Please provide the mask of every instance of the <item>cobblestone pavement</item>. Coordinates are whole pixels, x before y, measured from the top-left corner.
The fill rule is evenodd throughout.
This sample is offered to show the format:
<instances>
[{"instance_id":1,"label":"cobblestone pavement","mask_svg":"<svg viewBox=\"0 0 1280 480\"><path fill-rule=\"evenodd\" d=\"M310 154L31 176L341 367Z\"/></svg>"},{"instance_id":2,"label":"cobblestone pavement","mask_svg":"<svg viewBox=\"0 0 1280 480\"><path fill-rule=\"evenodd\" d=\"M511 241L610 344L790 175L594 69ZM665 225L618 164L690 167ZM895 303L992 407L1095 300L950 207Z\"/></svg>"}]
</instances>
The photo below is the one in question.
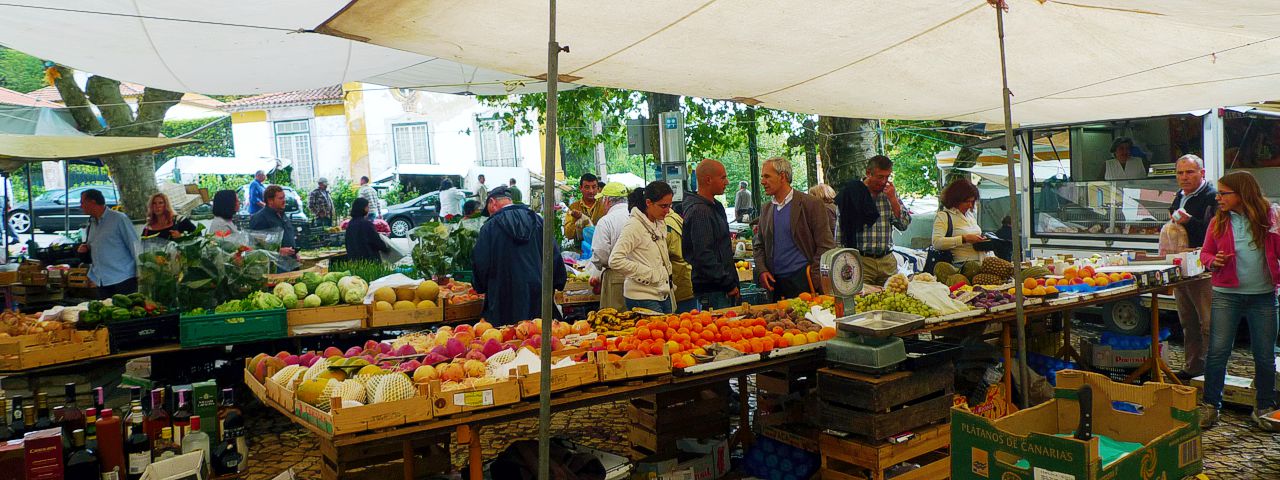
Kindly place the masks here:
<instances>
[{"instance_id":1,"label":"cobblestone pavement","mask_svg":"<svg viewBox=\"0 0 1280 480\"><path fill-rule=\"evenodd\" d=\"M1205 472L1212 478L1248 480L1280 479L1280 434L1262 432L1250 422L1248 409L1228 406L1224 410L1217 426L1204 432ZM247 480L267 480L287 468L293 468L299 478L318 479L320 460L315 439L309 432L290 423L281 416L260 405L246 407L251 433L251 456ZM552 417L553 431L585 445L625 456L630 448L627 442L627 414L624 402L614 402L557 414ZM485 427L481 431L484 456L488 459L499 453L514 440L537 437L537 422L535 418L521 421ZM1238 346L1233 352L1228 370L1232 375L1252 377L1253 365L1246 349ZM466 462L466 451L457 444L455 435L451 449L453 466L460 469ZM1176 371L1182 362L1182 348L1175 342L1171 342L1171 365ZM1074 332L1082 336L1098 335L1095 325L1077 323Z\"/></svg>"}]
</instances>

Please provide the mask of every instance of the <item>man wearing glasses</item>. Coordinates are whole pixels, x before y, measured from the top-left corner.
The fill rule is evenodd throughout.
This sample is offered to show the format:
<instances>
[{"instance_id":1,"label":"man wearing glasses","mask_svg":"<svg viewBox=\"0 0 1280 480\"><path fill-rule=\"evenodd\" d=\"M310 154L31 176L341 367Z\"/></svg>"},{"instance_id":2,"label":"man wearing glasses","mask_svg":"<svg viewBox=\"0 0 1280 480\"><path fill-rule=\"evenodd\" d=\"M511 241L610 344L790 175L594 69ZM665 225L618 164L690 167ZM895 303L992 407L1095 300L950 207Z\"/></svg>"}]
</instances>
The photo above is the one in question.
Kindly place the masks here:
<instances>
[{"instance_id":1,"label":"man wearing glasses","mask_svg":"<svg viewBox=\"0 0 1280 480\"><path fill-rule=\"evenodd\" d=\"M1203 245L1207 228L1218 207L1217 192L1213 184L1205 179L1202 159L1195 155L1183 155L1175 163L1177 181L1180 188L1169 208L1172 221L1183 226L1188 234L1189 248L1198 249ZM1212 290L1209 279L1196 282L1175 288L1175 297L1180 322L1184 330L1185 365L1176 375L1179 379L1185 382L1203 373L1205 365L1212 299Z\"/></svg>"}]
</instances>

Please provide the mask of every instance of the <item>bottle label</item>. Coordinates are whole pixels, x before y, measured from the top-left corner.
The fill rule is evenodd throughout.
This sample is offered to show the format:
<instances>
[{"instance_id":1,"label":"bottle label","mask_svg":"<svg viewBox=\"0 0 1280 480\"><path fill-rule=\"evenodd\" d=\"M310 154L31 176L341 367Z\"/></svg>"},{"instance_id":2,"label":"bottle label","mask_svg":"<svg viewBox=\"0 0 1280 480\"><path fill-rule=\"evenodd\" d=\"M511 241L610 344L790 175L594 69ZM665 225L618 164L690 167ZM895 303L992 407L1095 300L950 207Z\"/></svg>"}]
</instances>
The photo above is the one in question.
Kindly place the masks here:
<instances>
[{"instance_id":1,"label":"bottle label","mask_svg":"<svg viewBox=\"0 0 1280 480\"><path fill-rule=\"evenodd\" d=\"M112 471L104 472L101 475L101 480L120 480L119 472L113 469Z\"/></svg>"},{"instance_id":2,"label":"bottle label","mask_svg":"<svg viewBox=\"0 0 1280 480\"><path fill-rule=\"evenodd\" d=\"M141 475L150 464L151 462L151 454L148 450L143 452L133 453L128 454L128 473L131 475Z\"/></svg>"}]
</instances>

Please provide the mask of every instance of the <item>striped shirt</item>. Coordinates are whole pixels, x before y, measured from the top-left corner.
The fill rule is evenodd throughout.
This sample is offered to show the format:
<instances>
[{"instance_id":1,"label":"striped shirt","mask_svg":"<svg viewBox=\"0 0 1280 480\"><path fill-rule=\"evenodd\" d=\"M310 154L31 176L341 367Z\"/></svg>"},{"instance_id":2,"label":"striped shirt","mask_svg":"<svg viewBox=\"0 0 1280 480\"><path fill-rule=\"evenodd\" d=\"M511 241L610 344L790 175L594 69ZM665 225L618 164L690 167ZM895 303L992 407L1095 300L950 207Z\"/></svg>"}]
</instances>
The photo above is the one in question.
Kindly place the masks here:
<instances>
[{"instance_id":1,"label":"striped shirt","mask_svg":"<svg viewBox=\"0 0 1280 480\"><path fill-rule=\"evenodd\" d=\"M872 257L881 257L891 252L893 245L893 229L905 231L911 220L909 212L903 206L901 217L894 217L892 207L887 195L882 192L872 194L880 218L872 225L864 230L862 234L858 236L858 242L857 249L864 255Z\"/></svg>"}]
</instances>

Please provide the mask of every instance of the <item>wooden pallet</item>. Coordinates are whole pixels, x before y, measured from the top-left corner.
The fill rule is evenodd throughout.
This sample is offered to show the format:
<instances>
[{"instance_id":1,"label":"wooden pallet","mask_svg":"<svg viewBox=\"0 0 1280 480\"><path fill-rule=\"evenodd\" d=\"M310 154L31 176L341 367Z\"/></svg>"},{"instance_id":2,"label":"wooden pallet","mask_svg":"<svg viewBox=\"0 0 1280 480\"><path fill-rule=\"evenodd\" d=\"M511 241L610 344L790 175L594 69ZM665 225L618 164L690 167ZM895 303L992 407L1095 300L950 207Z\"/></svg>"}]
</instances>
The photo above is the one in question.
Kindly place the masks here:
<instances>
[{"instance_id":1,"label":"wooden pallet","mask_svg":"<svg viewBox=\"0 0 1280 480\"><path fill-rule=\"evenodd\" d=\"M823 433L819 440L822 461L820 477L824 480L886 480L886 470L903 462L911 462L922 466L918 469L891 478L898 480L932 480L950 478L950 424L943 424L917 432L916 437L904 443L898 444L867 442L855 439L844 439Z\"/></svg>"}]
</instances>

